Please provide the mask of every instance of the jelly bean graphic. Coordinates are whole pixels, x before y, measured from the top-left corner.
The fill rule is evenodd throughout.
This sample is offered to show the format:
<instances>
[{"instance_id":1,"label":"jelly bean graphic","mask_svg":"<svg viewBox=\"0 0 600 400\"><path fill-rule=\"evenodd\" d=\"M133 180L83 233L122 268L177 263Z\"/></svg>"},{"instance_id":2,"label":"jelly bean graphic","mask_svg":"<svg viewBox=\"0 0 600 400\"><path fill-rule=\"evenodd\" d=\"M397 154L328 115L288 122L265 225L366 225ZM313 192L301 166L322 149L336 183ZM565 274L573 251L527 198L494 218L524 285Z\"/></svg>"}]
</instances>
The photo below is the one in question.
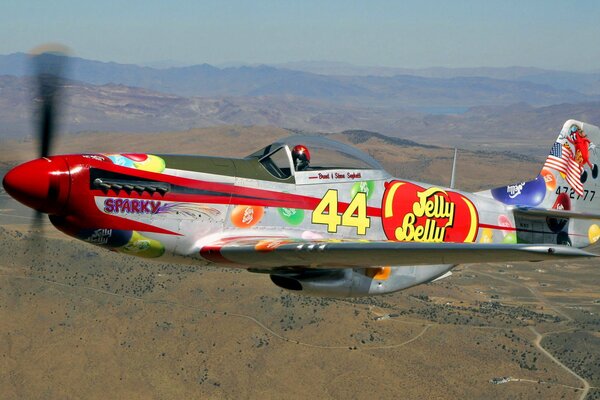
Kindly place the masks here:
<instances>
[{"instance_id":1,"label":"jelly bean graphic","mask_svg":"<svg viewBox=\"0 0 600 400\"><path fill-rule=\"evenodd\" d=\"M545 182L548 191L555 191L557 183L556 178L553 173L549 170L545 168L541 170L541 176L542 176Z\"/></svg>"},{"instance_id":2,"label":"jelly bean graphic","mask_svg":"<svg viewBox=\"0 0 600 400\"><path fill-rule=\"evenodd\" d=\"M568 219L564 219L549 217L546 218L548 227L553 233L557 233L563 230L566 226L568 222ZM571 202L569 196L565 193L561 193L557 198L552 208L558 210L564 210L569 211L571 208Z\"/></svg>"},{"instance_id":3,"label":"jelly bean graphic","mask_svg":"<svg viewBox=\"0 0 600 400\"><path fill-rule=\"evenodd\" d=\"M237 227L242 228L248 228L253 226L257 224L262 218L264 214L264 207L258 206L238 205L232 210L230 218L231 222Z\"/></svg>"},{"instance_id":4,"label":"jelly bean graphic","mask_svg":"<svg viewBox=\"0 0 600 400\"><path fill-rule=\"evenodd\" d=\"M165 248L163 244L157 240L151 239L144 236L137 231L133 231L133 234L129 242L124 246L117 248L117 251L136 256L146 258L156 258L161 256L165 253Z\"/></svg>"},{"instance_id":5,"label":"jelly bean graphic","mask_svg":"<svg viewBox=\"0 0 600 400\"><path fill-rule=\"evenodd\" d=\"M371 198L373 194L375 186L373 181L369 180L370 181L365 181L357 182L352 186L351 193L351 198L354 198L358 192L363 192L366 194L367 200Z\"/></svg>"},{"instance_id":6,"label":"jelly bean graphic","mask_svg":"<svg viewBox=\"0 0 600 400\"><path fill-rule=\"evenodd\" d=\"M481 234L480 243L493 243L493 231L489 228L483 228Z\"/></svg>"},{"instance_id":7,"label":"jelly bean graphic","mask_svg":"<svg viewBox=\"0 0 600 400\"><path fill-rule=\"evenodd\" d=\"M597 224L592 224L589 228L588 232L588 236L590 243L593 243L597 242L600 238L600 228Z\"/></svg>"},{"instance_id":8,"label":"jelly bean graphic","mask_svg":"<svg viewBox=\"0 0 600 400\"><path fill-rule=\"evenodd\" d=\"M510 229L502 230L501 232L505 237L508 233L512 231L513 226L511 220L505 215L499 215L498 218L498 225L505 228L509 228Z\"/></svg>"},{"instance_id":9,"label":"jelly bean graphic","mask_svg":"<svg viewBox=\"0 0 600 400\"><path fill-rule=\"evenodd\" d=\"M291 243L293 242L293 240L287 239L271 239L267 240L262 240L258 242L255 246L255 250L261 252L269 252L275 250L279 247L284 244Z\"/></svg>"},{"instance_id":10,"label":"jelly bean graphic","mask_svg":"<svg viewBox=\"0 0 600 400\"><path fill-rule=\"evenodd\" d=\"M510 244L514 244L517 243L517 237L515 232L509 232L504 237L502 241L502 243Z\"/></svg>"},{"instance_id":11,"label":"jelly bean graphic","mask_svg":"<svg viewBox=\"0 0 600 400\"><path fill-rule=\"evenodd\" d=\"M145 161L148 159L148 155L146 154L137 154L129 153L125 153L121 155L130 159L135 162L140 163Z\"/></svg>"},{"instance_id":12,"label":"jelly bean graphic","mask_svg":"<svg viewBox=\"0 0 600 400\"><path fill-rule=\"evenodd\" d=\"M543 175L538 175L538 177L531 181L518 183L490 190L494 198L506 204L512 205L535 206L539 204L544 200L547 190L545 181Z\"/></svg>"},{"instance_id":13,"label":"jelly bean graphic","mask_svg":"<svg viewBox=\"0 0 600 400\"><path fill-rule=\"evenodd\" d=\"M311 231L304 231L301 236L303 238L301 239L310 240L316 240L323 239L323 235L322 235L319 233Z\"/></svg>"},{"instance_id":14,"label":"jelly bean graphic","mask_svg":"<svg viewBox=\"0 0 600 400\"><path fill-rule=\"evenodd\" d=\"M287 224L296 226L301 224L304 218L304 210L300 209L286 208L278 208L278 212L280 216Z\"/></svg>"},{"instance_id":15,"label":"jelly bean graphic","mask_svg":"<svg viewBox=\"0 0 600 400\"><path fill-rule=\"evenodd\" d=\"M116 165L132 168L135 168L134 164L134 160L119 154L110 154L106 156Z\"/></svg>"},{"instance_id":16,"label":"jelly bean graphic","mask_svg":"<svg viewBox=\"0 0 600 400\"><path fill-rule=\"evenodd\" d=\"M146 171L151 172L163 172L166 166L165 161L161 158L157 156L153 155L147 155L147 159L141 162L135 162L134 164L135 168Z\"/></svg>"}]
</instances>

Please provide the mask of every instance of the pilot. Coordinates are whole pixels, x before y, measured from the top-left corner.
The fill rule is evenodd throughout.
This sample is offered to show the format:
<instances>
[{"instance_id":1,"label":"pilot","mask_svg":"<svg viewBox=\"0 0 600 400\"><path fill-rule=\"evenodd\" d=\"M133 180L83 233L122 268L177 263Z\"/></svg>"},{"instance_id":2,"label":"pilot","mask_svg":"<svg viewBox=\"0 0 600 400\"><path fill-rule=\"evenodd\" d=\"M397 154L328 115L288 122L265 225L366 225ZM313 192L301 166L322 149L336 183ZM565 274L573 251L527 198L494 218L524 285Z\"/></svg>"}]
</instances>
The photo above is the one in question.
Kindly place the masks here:
<instances>
[{"instance_id":1,"label":"pilot","mask_svg":"<svg viewBox=\"0 0 600 400\"><path fill-rule=\"evenodd\" d=\"M303 145L296 145L292 150L292 157L294 165L296 171L302 171L308 168L310 161L310 153L308 149Z\"/></svg>"}]
</instances>

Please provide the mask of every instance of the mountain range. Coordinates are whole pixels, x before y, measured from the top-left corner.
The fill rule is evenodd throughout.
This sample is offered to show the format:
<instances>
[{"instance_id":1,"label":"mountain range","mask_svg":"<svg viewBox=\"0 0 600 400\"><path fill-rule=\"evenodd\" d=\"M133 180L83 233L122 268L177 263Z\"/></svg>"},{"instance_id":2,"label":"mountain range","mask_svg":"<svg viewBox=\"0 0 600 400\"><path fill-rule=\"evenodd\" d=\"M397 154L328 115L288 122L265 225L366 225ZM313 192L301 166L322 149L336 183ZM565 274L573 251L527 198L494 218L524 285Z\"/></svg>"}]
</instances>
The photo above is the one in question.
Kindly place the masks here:
<instances>
[{"instance_id":1,"label":"mountain range","mask_svg":"<svg viewBox=\"0 0 600 400\"><path fill-rule=\"evenodd\" d=\"M459 68L433 67L417 69L413 68L382 67L370 66L357 66L350 63L314 61L301 61L280 64L276 67L327 75L360 76L384 76L409 75L432 78L480 77L521 82L527 82L548 85L557 89L572 90L587 94L600 94L600 71L581 72L548 70L540 68L515 66L511 67L485 67Z\"/></svg>"},{"instance_id":2,"label":"mountain range","mask_svg":"<svg viewBox=\"0 0 600 400\"><path fill-rule=\"evenodd\" d=\"M98 85L69 81L65 88L67 95L63 98L59 122L60 130L68 132L102 131L139 132L158 132L224 125L279 126L297 131L318 132L335 132L354 129L377 131L396 138L405 138L427 144L453 146L475 149L547 153L547 148L566 119L574 118L598 125L600 121L600 102L592 102L536 107L523 103L506 106L484 106L472 107L462 114L444 115L432 115L391 108L374 108L335 104L301 97L284 96L232 97L189 97L166 94L145 89L113 84ZM26 77L0 76L0 138L27 136L36 130L33 124L35 110L31 79Z\"/></svg>"},{"instance_id":3,"label":"mountain range","mask_svg":"<svg viewBox=\"0 0 600 400\"><path fill-rule=\"evenodd\" d=\"M409 75L381 76L332 76L265 66L243 66L219 68L207 65L161 69L72 58L68 74L59 122L61 131L74 132L96 131L147 132L171 131L221 125L235 125L278 126L298 131L319 132L337 132L345 130L368 130L433 145L438 144L476 149L547 153L547 145L540 146L538 141L551 142L566 119L573 118L600 125L600 95L558 88L568 83L570 76L551 85L479 76L458 76L432 77ZM35 108L33 84L26 54L18 53L0 57L0 138L21 137L34 132ZM438 70L440 74L487 74L521 79L542 74L542 70L518 67L509 69ZM585 79L593 80L594 74L583 74Z\"/></svg>"},{"instance_id":4,"label":"mountain range","mask_svg":"<svg viewBox=\"0 0 600 400\"><path fill-rule=\"evenodd\" d=\"M515 69L508 69L502 74L496 69L465 69L442 73L435 74L430 70L422 70L420 74L413 70L399 70L393 76L359 75L354 76L322 74L263 65L219 68L207 64L161 69L128 64L95 61L71 57L69 75L71 79L96 85L115 84L138 87L181 96L217 97L230 96L294 96L330 102L337 104L415 109L431 107L468 107L484 105L506 105L523 102L533 105L548 105L563 102L576 102L600 100L600 74L578 74L526 69L517 74ZM28 67L28 56L22 52L8 55L0 56L0 75L26 76L32 71ZM563 79L553 79L557 74L563 74Z\"/></svg>"}]
</instances>

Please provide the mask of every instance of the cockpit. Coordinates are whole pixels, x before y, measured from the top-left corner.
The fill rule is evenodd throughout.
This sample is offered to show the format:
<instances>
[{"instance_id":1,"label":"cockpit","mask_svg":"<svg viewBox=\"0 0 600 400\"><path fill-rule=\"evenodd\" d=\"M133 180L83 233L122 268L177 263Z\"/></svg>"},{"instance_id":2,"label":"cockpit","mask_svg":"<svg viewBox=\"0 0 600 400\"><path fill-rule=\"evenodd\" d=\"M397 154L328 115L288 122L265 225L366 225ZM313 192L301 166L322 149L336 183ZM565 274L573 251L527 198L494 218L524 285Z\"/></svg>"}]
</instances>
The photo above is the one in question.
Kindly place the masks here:
<instances>
[{"instance_id":1,"label":"cockpit","mask_svg":"<svg viewBox=\"0 0 600 400\"><path fill-rule=\"evenodd\" d=\"M276 178L284 180L290 177L309 172L328 170L383 170L381 164L372 157L351 146L319 136L309 135L295 135L283 139L268 146L246 157L248 159L257 159L262 166L272 175ZM298 153L302 158L302 162L298 162Z\"/></svg>"}]
</instances>

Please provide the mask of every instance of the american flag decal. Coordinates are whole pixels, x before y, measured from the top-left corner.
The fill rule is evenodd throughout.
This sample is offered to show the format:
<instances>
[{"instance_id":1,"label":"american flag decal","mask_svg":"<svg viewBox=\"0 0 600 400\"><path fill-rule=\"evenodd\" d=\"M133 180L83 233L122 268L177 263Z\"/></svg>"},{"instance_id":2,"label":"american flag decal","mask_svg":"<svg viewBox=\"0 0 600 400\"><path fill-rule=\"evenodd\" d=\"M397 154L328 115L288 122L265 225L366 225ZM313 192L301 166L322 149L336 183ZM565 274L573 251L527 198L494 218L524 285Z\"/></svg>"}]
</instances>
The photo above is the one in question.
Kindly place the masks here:
<instances>
[{"instance_id":1,"label":"american flag decal","mask_svg":"<svg viewBox=\"0 0 600 400\"><path fill-rule=\"evenodd\" d=\"M555 142L545 163L544 167L553 169L565 174L568 184L580 195L584 194L583 184L581 182L580 177L583 171L583 167L575 160L570 149L557 142Z\"/></svg>"}]
</instances>

